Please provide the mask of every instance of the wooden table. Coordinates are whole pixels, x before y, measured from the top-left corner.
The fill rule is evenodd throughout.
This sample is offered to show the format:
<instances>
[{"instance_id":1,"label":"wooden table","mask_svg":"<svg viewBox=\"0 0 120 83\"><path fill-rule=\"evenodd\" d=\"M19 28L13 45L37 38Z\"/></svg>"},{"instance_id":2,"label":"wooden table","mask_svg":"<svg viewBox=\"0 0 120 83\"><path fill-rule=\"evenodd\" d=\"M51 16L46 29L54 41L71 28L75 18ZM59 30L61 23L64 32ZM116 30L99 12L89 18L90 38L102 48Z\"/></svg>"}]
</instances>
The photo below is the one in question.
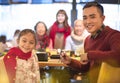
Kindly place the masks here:
<instances>
[{"instance_id":1,"label":"wooden table","mask_svg":"<svg viewBox=\"0 0 120 83\"><path fill-rule=\"evenodd\" d=\"M48 61L40 61L38 62L40 67L49 66L67 66L67 65L61 62L60 59L48 59ZM73 59L80 60L80 57L72 57Z\"/></svg>"},{"instance_id":2,"label":"wooden table","mask_svg":"<svg viewBox=\"0 0 120 83\"><path fill-rule=\"evenodd\" d=\"M47 61L40 61L38 62L40 67L49 66L68 66L66 65L59 60L61 59L50 59Z\"/></svg>"},{"instance_id":3,"label":"wooden table","mask_svg":"<svg viewBox=\"0 0 120 83\"><path fill-rule=\"evenodd\" d=\"M44 77L46 78L41 78L42 83L68 83L68 82L70 79L71 75L69 70L65 69L60 69L63 67L64 68L68 66L66 65L59 60L61 59L48 59L48 61L41 61L37 62L39 63L39 65L40 68L47 66L51 66L52 68L51 67L49 72L48 70L46 71L46 69L42 71L41 76L42 77ZM45 77L45 76L46 75L42 72L46 72L48 73L50 77ZM73 59L76 59L74 56ZM56 69L57 66L59 68ZM80 59L78 58L77 58L78 60ZM61 74L60 76L58 75ZM53 68L54 66L55 68ZM65 79L67 80L64 80Z\"/></svg>"}]
</instances>

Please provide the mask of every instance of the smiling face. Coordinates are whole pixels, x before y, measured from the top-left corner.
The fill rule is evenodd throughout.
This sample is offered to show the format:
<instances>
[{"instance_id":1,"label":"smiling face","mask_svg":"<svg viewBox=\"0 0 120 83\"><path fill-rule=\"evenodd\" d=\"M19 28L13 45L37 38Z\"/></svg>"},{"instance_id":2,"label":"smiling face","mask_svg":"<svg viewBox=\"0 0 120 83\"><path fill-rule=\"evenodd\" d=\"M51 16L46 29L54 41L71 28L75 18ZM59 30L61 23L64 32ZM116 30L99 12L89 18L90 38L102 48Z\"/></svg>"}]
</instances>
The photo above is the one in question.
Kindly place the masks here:
<instances>
[{"instance_id":1,"label":"smiling face","mask_svg":"<svg viewBox=\"0 0 120 83\"><path fill-rule=\"evenodd\" d=\"M103 24L103 23L105 16L101 15L100 10L96 9L98 8L94 6L86 8L83 10L83 22L86 29L89 33L94 34L100 29Z\"/></svg>"},{"instance_id":2,"label":"smiling face","mask_svg":"<svg viewBox=\"0 0 120 83\"><path fill-rule=\"evenodd\" d=\"M82 20L76 20L74 24L74 33L79 36L82 35L83 31L84 31L84 27L83 22Z\"/></svg>"},{"instance_id":3,"label":"smiling face","mask_svg":"<svg viewBox=\"0 0 120 83\"><path fill-rule=\"evenodd\" d=\"M63 23L65 20L65 15L61 13L60 12L57 16L57 20L59 23Z\"/></svg>"},{"instance_id":4,"label":"smiling face","mask_svg":"<svg viewBox=\"0 0 120 83\"><path fill-rule=\"evenodd\" d=\"M35 39L33 34L32 33L28 33L26 34L21 36L18 40L18 45L21 50L25 53L32 51L35 47Z\"/></svg>"},{"instance_id":5,"label":"smiling face","mask_svg":"<svg viewBox=\"0 0 120 83\"><path fill-rule=\"evenodd\" d=\"M36 28L36 31L38 35L43 36L46 32L46 28L44 24L43 23L39 23Z\"/></svg>"}]
</instances>

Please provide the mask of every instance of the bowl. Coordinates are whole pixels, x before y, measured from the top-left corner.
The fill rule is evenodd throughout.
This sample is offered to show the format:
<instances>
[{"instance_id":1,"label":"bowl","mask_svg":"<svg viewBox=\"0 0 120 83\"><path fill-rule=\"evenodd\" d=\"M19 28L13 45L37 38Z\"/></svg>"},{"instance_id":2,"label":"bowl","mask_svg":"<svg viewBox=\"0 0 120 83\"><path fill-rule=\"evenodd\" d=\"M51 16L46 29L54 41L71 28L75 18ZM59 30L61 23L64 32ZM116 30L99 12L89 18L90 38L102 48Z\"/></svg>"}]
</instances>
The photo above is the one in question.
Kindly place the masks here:
<instances>
[{"instance_id":1,"label":"bowl","mask_svg":"<svg viewBox=\"0 0 120 83\"><path fill-rule=\"evenodd\" d=\"M48 61L48 54L45 52L36 52L37 58L38 56L38 61Z\"/></svg>"}]
</instances>

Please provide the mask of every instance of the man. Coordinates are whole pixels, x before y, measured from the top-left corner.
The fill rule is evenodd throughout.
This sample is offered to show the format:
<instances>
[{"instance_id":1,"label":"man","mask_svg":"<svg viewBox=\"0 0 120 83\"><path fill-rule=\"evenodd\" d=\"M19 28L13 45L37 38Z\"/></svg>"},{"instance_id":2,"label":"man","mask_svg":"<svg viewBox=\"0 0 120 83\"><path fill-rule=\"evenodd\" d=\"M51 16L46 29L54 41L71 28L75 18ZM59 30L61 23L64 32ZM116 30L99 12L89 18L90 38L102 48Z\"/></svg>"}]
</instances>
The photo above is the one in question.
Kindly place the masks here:
<instances>
[{"instance_id":1,"label":"man","mask_svg":"<svg viewBox=\"0 0 120 83\"><path fill-rule=\"evenodd\" d=\"M96 2L88 2L83 8L83 22L86 29L91 35L86 38L84 46L85 50L85 54L82 54L81 56L81 60L79 61L73 59L69 57L64 53L61 53L61 61L69 66L78 70L81 72L85 72L88 71L87 73L89 80L90 83L97 83L98 77L100 70L101 64L102 62L106 63L111 66L116 68L120 68L120 32L116 30L111 29L109 26L105 26L103 22L105 18L104 13L104 11L103 6ZM120 80L112 81L113 79L109 80L113 82L104 82L106 81L100 83L120 83ZM120 70L119 73L118 71L119 75L120 75ZM112 72L113 74L114 76L114 72Z\"/></svg>"}]
</instances>

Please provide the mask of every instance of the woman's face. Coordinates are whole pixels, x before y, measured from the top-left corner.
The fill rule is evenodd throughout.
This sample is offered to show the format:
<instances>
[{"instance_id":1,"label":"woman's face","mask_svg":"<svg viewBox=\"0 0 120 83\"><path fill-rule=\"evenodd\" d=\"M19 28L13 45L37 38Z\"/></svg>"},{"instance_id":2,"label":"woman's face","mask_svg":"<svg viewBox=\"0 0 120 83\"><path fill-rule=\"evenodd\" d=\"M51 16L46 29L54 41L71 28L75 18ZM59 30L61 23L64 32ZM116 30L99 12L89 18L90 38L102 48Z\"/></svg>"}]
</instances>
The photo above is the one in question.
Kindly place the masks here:
<instances>
[{"instance_id":1,"label":"woman's face","mask_svg":"<svg viewBox=\"0 0 120 83\"><path fill-rule=\"evenodd\" d=\"M42 36L46 33L46 29L44 24L43 23L39 23L36 28L36 31L38 35Z\"/></svg>"},{"instance_id":2,"label":"woman's face","mask_svg":"<svg viewBox=\"0 0 120 83\"><path fill-rule=\"evenodd\" d=\"M84 30L84 26L82 21L77 21L74 26L74 33L79 36L82 35L82 34Z\"/></svg>"},{"instance_id":3,"label":"woman's face","mask_svg":"<svg viewBox=\"0 0 120 83\"><path fill-rule=\"evenodd\" d=\"M60 13L57 15L57 20L59 23L63 23L65 20L65 15Z\"/></svg>"}]
</instances>

